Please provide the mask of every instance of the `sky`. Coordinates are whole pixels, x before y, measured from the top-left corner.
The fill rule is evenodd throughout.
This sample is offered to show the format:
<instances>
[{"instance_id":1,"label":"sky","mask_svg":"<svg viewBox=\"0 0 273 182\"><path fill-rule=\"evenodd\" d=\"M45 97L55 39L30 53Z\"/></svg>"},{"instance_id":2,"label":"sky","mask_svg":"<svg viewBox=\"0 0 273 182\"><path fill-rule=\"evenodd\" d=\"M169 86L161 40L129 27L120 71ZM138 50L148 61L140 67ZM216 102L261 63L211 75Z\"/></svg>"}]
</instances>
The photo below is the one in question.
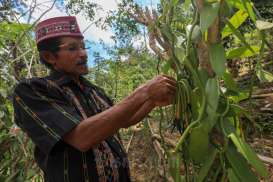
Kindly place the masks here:
<instances>
[{"instance_id":1,"label":"sky","mask_svg":"<svg viewBox=\"0 0 273 182\"><path fill-rule=\"evenodd\" d=\"M99 42L101 40L108 46L115 44L111 38L114 34L111 29L103 30L97 27L89 21L83 16L78 14L79 15L74 15L77 19L79 25L82 32L89 26L90 26L84 33L84 37L89 41L94 42L91 44L91 48L88 53L88 62L89 66L93 66L93 52L99 52L102 57L107 57L107 53L103 49ZM100 0L94 1L89 0L92 2L96 2L102 9L102 10L96 12L95 20L101 17L106 17L108 11L112 10L117 10L119 0ZM37 18L41 16L41 14L51 6L54 0L37 0L37 4L39 5L39 8L36 8L32 15L33 18L30 23L34 22ZM63 16L67 15L65 11L62 11L55 6L47 13L40 19L42 20L47 19L53 17L59 16ZM160 0L136 0L137 3L143 6L155 6ZM139 40L135 42L135 46L140 45L143 40ZM30 5L33 0L27 0L27 4ZM22 22L26 21L25 19L21 19Z\"/></svg>"}]
</instances>

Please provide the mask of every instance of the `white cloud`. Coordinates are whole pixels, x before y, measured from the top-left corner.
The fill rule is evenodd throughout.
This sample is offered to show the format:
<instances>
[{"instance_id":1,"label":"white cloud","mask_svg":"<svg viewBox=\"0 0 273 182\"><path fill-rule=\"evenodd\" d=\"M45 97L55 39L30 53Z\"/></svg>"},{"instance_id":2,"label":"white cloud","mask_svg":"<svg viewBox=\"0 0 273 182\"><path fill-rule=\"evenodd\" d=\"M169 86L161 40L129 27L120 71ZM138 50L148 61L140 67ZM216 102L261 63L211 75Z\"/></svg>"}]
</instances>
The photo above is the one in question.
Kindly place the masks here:
<instances>
[{"instance_id":1,"label":"white cloud","mask_svg":"<svg viewBox=\"0 0 273 182\"><path fill-rule=\"evenodd\" d=\"M83 16L81 15L74 15L77 19L79 25L82 32L88 27L89 27L84 33L86 39L90 40L95 41L103 40L106 44L113 44L113 39L112 41L111 36L113 36L113 32L109 29L110 30L102 30L94 24L93 24ZM117 5L118 1L116 0L100 0L96 2L95 2L103 9L96 12L95 19L96 20L100 18L105 18L107 15L107 11L113 10L117 10ZM31 23L33 22L42 15L43 11L44 12L52 6L53 0L37 0L37 5L40 5L35 10L32 15ZM63 12L54 6L54 7L41 18L41 20L47 19L53 17L59 16L63 16L67 15L64 10ZM31 4L32 0L28 0L26 3L29 5ZM21 19L22 22L25 22L26 20Z\"/></svg>"},{"instance_id":2,"label":"white cloud","mask_svg":"<svg viewBox=\"0 0 273 182\"><path fill-rule=\"evenodd\" d=\"M83 16L78 14L79 15L75 15L79 24L80 28L82 32L87 28L88 28L84 33L85 38L92 41L99 42L97 41L102 40L107 44L112 46L114 42L111 38L114 34L111 30L111 29L106 30L102 30L102 29L93 24ZM118 4L121 0L99 0L95 1L102 9L103 10L100 10L96 11L95 20L106 17L108 11L113 11L118 9ZM53 0L36 0L37 2L38 8L35 8L35 10L32 15L31 23L38 19L42 14L44 12L52 6ZM55 6L40 19L42 20L47 19L53 17L59 16L63 16L67 15L65 11L61 11ZM152 7L155 8L157 3L159 3L159 0L145 1L147 0L136 0L136 2L143 6L148 6L150 9L152 5ZM134 42L135 47L139 47L140 45L144 43L144 38L137 37L135 41ZM26 0L26 2L29 6L31 4L32 0ZM95 0L87 0L85 1L95 2L93 1ZM25 22L26 20L21 19L22 22Z\"/></svg>"}]
</instances>

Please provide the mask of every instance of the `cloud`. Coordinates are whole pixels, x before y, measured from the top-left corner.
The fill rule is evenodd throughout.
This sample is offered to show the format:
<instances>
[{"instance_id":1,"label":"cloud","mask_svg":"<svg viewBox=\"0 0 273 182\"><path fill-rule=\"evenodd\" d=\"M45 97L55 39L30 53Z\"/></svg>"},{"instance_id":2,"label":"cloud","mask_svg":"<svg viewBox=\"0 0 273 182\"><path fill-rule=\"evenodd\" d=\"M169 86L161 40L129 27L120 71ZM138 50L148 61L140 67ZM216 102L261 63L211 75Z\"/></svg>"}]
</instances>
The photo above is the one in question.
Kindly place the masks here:
<instances>
[{"instance_id":1,"label":"cloud","mask_svg":"<svg viewBox=\"0 0 273 182\"><path fill-rule=\"evenodd\" d=\"M114 34L111 30L111 29L106 30L102 30L102 29L93 24L83 16L81 15L73 15L76 16L76 17L82 32L88 27L88 28L84 33L86 39L91 40L97 42L102 39L106 44L112 44L114 43L112 39L111 38ZM113 10L117 10L118 6L117 7L118 1L114 0L100 0L96 2L96 3L103 9L96 12L95 19L96 20L100 18L105 18L107 15L107 11ZM37 0L37 4L38 6L35 10L32 15L33 18L32 18L30 23L32 23L38 19L42 14L44 12L52 6L53 0ZM42 20L58 16L63 16L67 15L65 11L62 11L55 6L52 9L44 15L41 19ZM32 0L28 0L25 2L29 5L31 5ZM25 19L21 19L22 23L26 21L26 16Z\"/></svg>"}]
</instances>

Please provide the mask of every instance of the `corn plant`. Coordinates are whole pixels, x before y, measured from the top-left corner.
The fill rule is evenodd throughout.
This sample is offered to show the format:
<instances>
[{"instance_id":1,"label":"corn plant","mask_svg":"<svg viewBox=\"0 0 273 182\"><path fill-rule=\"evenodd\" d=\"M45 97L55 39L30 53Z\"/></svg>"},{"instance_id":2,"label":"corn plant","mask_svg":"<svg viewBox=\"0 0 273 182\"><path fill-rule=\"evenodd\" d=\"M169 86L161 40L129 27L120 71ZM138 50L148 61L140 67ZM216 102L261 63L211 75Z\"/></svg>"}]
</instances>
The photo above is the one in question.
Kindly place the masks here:
<instances>
[{"instance_id":1,"label":"corn plant","mask_svg":"<svg viewBox=\"0 0 273 182\"><path fill-rule=\"evenodd\" d=\"M247 143L240 118L241 114L251 120L248 112L238 105L241 97L250 98L252 93L242 93L226 68L227 59L252 57L256 59L258 63L254 70L257 76L262 80L272 81L273 75L263 70L259 62L263 53L268 49L269 45L265 38L266 29L272 28L272 24L263 20L257 15L252 3L248 0L161 0L161 14L157 16L155 12L149 14L148 10L142 13L146 16L138 16L134 18L141 23L148 26L149 31L150 45L159 57L168 61L164 67L166 73L170 73L167 69L172 67L177 77L178 89L174 106L175 110L174 123L181 132L181 136L174 151L170 156L170 171L174 181L258 181L259 177L268 178L268 172L251 147ZM256 35L252 38L259 44L252 45L250 40L240 31L240 27L246 20L252 24L252 33ZM239 42L240 47L234 48L225 47L223 43L233 39ZM180 17L186 16L188 11L193 18L189 24ZM164 51L155 48L155 39ZM184 173L180 172L183 165Z\"/></svg>"}]
</instances>

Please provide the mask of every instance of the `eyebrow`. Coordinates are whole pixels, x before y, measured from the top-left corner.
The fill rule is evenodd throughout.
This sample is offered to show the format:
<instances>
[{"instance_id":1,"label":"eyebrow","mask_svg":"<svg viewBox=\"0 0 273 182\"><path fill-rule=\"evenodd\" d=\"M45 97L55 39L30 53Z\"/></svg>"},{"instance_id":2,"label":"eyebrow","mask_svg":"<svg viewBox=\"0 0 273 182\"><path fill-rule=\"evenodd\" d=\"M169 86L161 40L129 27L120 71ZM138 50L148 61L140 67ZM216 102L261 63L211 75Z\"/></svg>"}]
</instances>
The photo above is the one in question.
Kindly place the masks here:
<instances>
[{"instance_id":1,"label":"eyebrow","mask_svg":"<svg viewBox=\"0 0 273 182\"><path fill-rule=\"evenodd\" d=\"M62 47L68 45L72 45L85 44L85 42L83 41L79 42L80 43L76 42L73 42L60 44L59 47Z\"/></svg>"}]
</instances>

